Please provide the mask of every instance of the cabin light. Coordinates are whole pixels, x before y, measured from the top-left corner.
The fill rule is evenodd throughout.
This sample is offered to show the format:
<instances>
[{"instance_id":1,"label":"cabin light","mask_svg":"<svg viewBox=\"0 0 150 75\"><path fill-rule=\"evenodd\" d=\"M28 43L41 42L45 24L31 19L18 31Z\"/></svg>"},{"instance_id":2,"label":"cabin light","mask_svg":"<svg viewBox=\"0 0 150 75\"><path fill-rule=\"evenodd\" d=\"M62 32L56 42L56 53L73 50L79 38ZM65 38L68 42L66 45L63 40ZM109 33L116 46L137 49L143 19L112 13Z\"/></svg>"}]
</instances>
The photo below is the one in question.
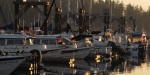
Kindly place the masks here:
<instances>
[{"instance_id":1,"label":"cabin light","mask_svg":"<svg viewBox=\"0 0 150 75\"><path fill-rule=\"evenodd\" d=\"M23 0L23 2L26 2L26 0Z\"/></svg>"},{"instance_id":2,"label":"cabin light","mask_svg":"<svg viewBox=\"0 0 150 75\"><path fill-rule=\"evenodd\" d=\"M47 49L47 45L44 45L44 49Z\"/></svg>"}]
</instances>

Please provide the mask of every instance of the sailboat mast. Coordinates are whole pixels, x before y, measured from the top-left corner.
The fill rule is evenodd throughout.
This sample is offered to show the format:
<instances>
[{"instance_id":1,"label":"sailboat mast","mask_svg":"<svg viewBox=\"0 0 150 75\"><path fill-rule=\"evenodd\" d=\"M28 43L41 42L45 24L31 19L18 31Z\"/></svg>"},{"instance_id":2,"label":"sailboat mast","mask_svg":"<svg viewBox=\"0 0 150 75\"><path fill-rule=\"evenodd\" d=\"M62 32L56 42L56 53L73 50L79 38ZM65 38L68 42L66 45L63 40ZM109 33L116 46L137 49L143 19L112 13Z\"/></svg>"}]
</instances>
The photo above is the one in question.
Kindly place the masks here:
<instances>
[{"instance_id":1,"label":"sailboat mast","mask_svg":"<svg viewBox=\"0 0 150 75\"><path fill-rule=\"evenodd\" d=\"M91 31L90 20L92 9L92 5L93 1L91 0L90 0L89 11L89 33Z\"/></svg>"},{"instance_id":2,"label":"sailboat mast","mask_svg":"<svg viewBox=\"0 0 150 75\"><path fill-rule=\"evenodd\" d=\"M110 0L110 27L112 30L112 22L111 24L112 16L112 1Z\"/></svg>"},{"instance_id":3,"label":"sailboat mast","mask_svg":"<svg viewBox=\"0 0 150 75\"><path fill-rule=\"evenodd\" d=\"M69 18L70 6L70 0L68 0L67 12L67 23L69 23Z\"/></svg>"},{"instance_id":4,"label":"sailboat mast","mask_svg":"<svg viewBox=\"0 0 150 75\"><path fill-rule=\"evenodd\" d=\"M38 28L40 25L40 14L38 12ZM41 0L37 0L40 2L41 2ZM40 8L40 7L39 6L39 8Z\"/></svg>"},{"instance_id":5,"label":"sailboat mast","mask_svg":"<svg viewBox=\"0 0 150 75\"><path fill-rule=\"evenodd\" d=\"M62 8L62 0L58 1L60 2L60 8Z\"/></svg>"},{"instance_id":6,"label":"sailboat mast","mask_svg":"<svg viewBox=\"0 0 150 75\"><path fill-rule=\"evenodd\" d=\"M78 5L79 1L77 0L77 14L79 11L79 3ZM78 14L77 17L78 19Z\"/></svg>"}]
</instances>

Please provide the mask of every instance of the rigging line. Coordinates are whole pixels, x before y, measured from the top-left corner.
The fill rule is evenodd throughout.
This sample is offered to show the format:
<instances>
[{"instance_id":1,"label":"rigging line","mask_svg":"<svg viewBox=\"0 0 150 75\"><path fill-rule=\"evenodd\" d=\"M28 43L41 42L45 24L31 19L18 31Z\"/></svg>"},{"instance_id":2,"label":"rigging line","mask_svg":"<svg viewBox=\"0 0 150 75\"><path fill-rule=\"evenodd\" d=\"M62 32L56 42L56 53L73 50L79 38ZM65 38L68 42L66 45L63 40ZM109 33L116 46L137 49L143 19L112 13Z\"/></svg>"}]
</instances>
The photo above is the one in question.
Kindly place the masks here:
<instances>
[{"instance_id":1,"label":"rigging line","mask_svg":"<svg viewBox=\"0 0 150 75\"><path fill-rule=\"evenodd\" d=\"M12 19L13 25L15 23L14 16L13 18L12 10L10 8L10 3L8 3L10 1L6 0L7 1L8 5L8 9L10 13L11 12L10 14Z\"/></svg>"},{"instance_id":2,"label":"rigging line","mask_svg":"<svg viewBox=\"0 0 150 75\"><path fill-rule=\"evenodd\" d=\"M59 1L60 5L60 8L62 8L62 0Z\"/></svg>"},{"instance_id":3,"label":"rigging line","mask_svg":"<svg viewBox=\"0 0 150 75\"><path fill-rule=\"evenodd\" d=\"M72 11L72 13L75 13L75 5L74 1L71 1L72 7L71 5Z\"/></svg>"},{"instance_id":4,"label":"rigging line","mask_svg":"<svg viewBox=\"0 0 150 75\"><path fill-rule=\"evenodd\" d=\"M89 5L89 31L91 31L91 25L90 21L92 10L92 5L93 1L91 0L90 0Z\"/></svg>"},{"instance_id":5,"label":"rigging line","mask_svg":"<svg viewBox=\"0 0 150 75\"><path fill-rule=\"evenodd\" d=\"M80 0L81 2L81 8L84 8L84 0Z\"/></svg>"},{"instance_id":6,"label":"rigging line","mask_svg":"<svg viewBox=\"0 0 150 75\"><path fill-rule=\"evenodd\" d=\"M40 16L41 16L39 12L38 14L38 28L40 25ZM41 2L41 0L37 0L40 2ZM39 8L40 10L40 6L38 6Z\"/></svg>"},{"instance_id":7,"label":"rigging line","mask_svg":"<svg viewBox=\"0 0 150 75\"><path fill-rule=\"evenodd\" d=\"M79 10L79 1L77 0L77 14Z\"/></svg>"},{"instance_id":8,"label":"rigging line","mask_svg":"<svg viewBox=\"0 0 150 75\"><path fill-rule=\"evenodd\" d=\"M0 11L4 20L4 21L7 27L7 24L7 23L2 10L0 5ZM8 29L9 28L7 28L7 29Z\"/></svg>"},{"instance_id":9,"label":"rigging line","mask_svg":"<svg viewBox=\"0 0 150 75\"><path fill-rule=\"evenodd\" d=\"M79 5L81 9L82 7L82 5L81 0L80 0L78 4L79 4L78 7Z\"/></svg>"},{"instance_id":10,"label":"rigging line","mask_svg":"<svg viewBox=\"0 0 150 75\"><path fill-rule=\"evenodd\" d=\"M69 19L70 9L70 0L66 0L68 1L67 4L68 2L67 7L67 23L69 23Z\"/></svg>"}]
</instances>

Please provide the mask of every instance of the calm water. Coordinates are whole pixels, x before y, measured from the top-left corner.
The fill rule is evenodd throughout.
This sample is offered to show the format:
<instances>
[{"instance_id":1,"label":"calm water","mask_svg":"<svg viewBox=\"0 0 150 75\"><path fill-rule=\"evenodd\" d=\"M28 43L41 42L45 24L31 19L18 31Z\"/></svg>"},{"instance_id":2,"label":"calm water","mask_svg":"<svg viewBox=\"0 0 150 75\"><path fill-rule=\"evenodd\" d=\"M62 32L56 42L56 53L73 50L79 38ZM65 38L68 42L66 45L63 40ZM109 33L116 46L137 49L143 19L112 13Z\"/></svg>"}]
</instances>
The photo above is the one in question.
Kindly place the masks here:
<instances>
[{"instance_id":1,"label":"calm water","mask_svg":"<svg viewBox=\"0 0 150 75\"><path fill-rule=\"evenodd\" d=\"M60 61L51 61L43 62L43 67L38 68L36 63L34 62L25 62L21 65L12 73L9 75L74 75L72 74L77 75L150 75L150 65L149 56L150 55L146 54L143 56L131 56L116 58L111 58L107 60L101 60L98 64L93 57L93 60L77 60L77 59L73 62L74 66L75 67L70 68L69 61L70 60Z\"/></svg>"}]
</instances>

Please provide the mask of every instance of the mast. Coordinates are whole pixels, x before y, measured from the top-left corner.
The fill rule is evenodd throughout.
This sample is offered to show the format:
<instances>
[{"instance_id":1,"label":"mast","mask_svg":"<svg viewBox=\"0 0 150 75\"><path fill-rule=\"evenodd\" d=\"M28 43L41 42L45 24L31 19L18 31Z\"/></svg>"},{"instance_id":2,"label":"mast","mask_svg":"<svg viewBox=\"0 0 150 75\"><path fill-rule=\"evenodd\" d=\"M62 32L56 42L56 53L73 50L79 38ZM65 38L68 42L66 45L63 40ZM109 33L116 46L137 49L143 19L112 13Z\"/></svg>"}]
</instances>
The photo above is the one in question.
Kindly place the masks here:
<instances>
[{"instance_id":1,"label":"mast","mask_svg":"<svg viewBox=\"0 0 150 75\"><path fill-rule=\"evenodd\" d=\"M91 15L90 17L92 9L92 5L93 1L91 0L90 0L89 13L89 29L88 29L90 33L91 31L90 19Z\"/></svg>"},{"instance_id":2,"label":"mast","mask_svg":"<svg viewBox=\"0 0 150 75\"><path fill-rule=\"evenodd\" d=\"M38 12L38 27L40 27L40 14ZM41 2L41 0L37 0L40 2ZM40 6L39 7L40 9Z\"/></svg>"},{"instance_id":3,"label":"mast","mask_svg":"<svg viewBox=\"0 0 150 75\"><path fill-rule=\"evenodd\" d=\"M111 24L112 18L112 1L110 0L110 23L109 24L111 25L108 27L112 29L112 22Z\"/></svg>"},{"instance_id":4,"label":"mast","mask_svg":"<svg viewBox=\"0 0 150 75\"><path fill-rule=\"evenodd\" d=\"M4 21L7 27L7 24L6 20L4 16L4 14L1 8L1 5L0 7L0 11L4 20ZM8 29L9 28L7 28L7 29Z\"/></svg>"},{"instance_id":5,"label":"mast","mask_svg":"<svg viewBox=\"0 0 150 75\"><path fill-rule=\"evenodd\" d=\"M70 0L68 0L67 11L67 23L69 23L69 18L70 6Z\"/></svg>"},{"instance_id":6,"label":"mast","mask_svg":"<svg viewBox=\"0 0 150 75\"><path fill-rule=\"evenodd\" d=\"M78 12L79 9L79 3L78 5L79 1L77 0L77 14L79 11ZM78 15L76 15L77 17L78 19Z\"/></svg>"},{"instance_id":7,"label":"mast","mask_svg":"<svg viewBox=\"0 0 150 75\"><path fill-rule=\"evenodd\" d=\"M62 8L62 0L58 1L60 2L60 8Z\"/></svg>"}]
</instances>

